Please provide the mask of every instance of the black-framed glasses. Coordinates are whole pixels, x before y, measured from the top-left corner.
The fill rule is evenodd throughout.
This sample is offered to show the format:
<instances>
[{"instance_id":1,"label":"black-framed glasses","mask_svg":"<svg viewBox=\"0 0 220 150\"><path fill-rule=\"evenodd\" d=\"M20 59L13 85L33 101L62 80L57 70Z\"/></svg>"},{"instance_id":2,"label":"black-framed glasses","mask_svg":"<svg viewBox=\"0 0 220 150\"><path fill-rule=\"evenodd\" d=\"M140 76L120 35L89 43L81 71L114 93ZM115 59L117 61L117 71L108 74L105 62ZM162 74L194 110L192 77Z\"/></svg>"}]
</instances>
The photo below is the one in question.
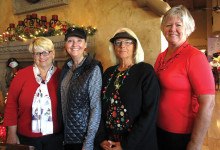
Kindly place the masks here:
<instances>
[{"instance_id":1,"label":"black-framed glasses","mask_svg":"<svg viewBox=\"0 0 220 150\"><path fill-rule=\"evenodd\" d=\"M53 51L45 51L41 52L34 52L32 53L36 56L40 56L38 57L42 56L40 55L47 56Z\"/></svg>"},{"instance_id":2,"label":"black-framed glasses","mask_svg":"<svg viewBox=\"0 0 220 150\"><path fill-rule=\"evenodd\" d=\"M133 40L115 40L114 45L117 46L121 46L123 42L126 46L127 46L131 45L135 43Z\"/></svg>"}]
</instances>

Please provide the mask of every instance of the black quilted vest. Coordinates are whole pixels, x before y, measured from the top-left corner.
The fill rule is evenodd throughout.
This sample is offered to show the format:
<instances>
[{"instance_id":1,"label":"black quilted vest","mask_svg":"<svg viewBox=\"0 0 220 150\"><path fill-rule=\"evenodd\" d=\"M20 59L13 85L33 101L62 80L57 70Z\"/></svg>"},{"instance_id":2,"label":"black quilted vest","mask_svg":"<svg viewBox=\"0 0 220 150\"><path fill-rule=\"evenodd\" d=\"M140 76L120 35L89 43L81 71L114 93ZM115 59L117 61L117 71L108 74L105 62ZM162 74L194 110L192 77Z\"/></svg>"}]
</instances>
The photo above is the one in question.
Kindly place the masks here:
<instances>
[{"instance_id":1,"label":"black quilted vest","mask_svg":"<svg viewBox=\"0 0 220 150\"><path fill-rule=\"evenodd\" d=\"M73 75L70 81L70 83L66 108L66 118L64 128L64 144L84 143L83 142L87 132L87 128L89 120L90 104L88 92L89 81L91 74L91 73L96 65L100 65L100 62L93 59L88 55L86 59L80 67L75 70ZM62 80L66 74L69 68L66 63L62 69L58 91L58 97L59 101L58 105L61 104L60 96L60 87ZM58 109L58 117L59 123L63 122L62 112L60 110L61 105L60 105Z\"/></svg>"}]
</instances>

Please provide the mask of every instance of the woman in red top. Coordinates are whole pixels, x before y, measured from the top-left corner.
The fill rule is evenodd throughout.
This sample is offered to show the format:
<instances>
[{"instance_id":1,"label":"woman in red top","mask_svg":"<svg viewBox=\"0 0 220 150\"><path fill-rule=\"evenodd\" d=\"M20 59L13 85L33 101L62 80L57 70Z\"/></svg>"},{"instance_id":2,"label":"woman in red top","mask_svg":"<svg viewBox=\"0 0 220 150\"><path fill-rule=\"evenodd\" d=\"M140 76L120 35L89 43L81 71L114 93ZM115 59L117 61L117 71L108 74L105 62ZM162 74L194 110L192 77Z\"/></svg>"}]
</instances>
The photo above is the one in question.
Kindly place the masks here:
<instances>
[{"instance_id":1,"label":"woman in red top","mask_svg":"<svg viewBox=\"0 0 220 150\"><path fill-rule=\"evenodd\" d=\"M58 82L61 70L53 65L53 62L55 55L54 45L50 39L44 37L40 37L35 39L30 43L29 50L33 55L34 65L26 67L26 68L19 70L17 74L12 81L9 89L6 106L4 118L4 125L8 126L8 130L7 143L14 144L20 144L34 146L36 150L58 150L62 149L62 137L58 134L60 130L58 126L57 115L57 95L56 97Z\"/></svg>"},{"instance_id":2,"label":"woman in red top","mask_svg":"<svg viewBox=\"0 0 220 150\"><path fill-rule=\"evenodd\" d=\"M161 85L161 92L157 125L158 125L158 141L160 150L200 150L202 144L210 123L215 101L215 92L214 81L210 66L205 55L187 42L187 37L195 30L195 24L193 19L189 12L185 7L180 5L172 8L164 15L161 26L161 29L168 43L168 49L159 55L155 64L155 70Z\"/></svg>"}]
</instances>

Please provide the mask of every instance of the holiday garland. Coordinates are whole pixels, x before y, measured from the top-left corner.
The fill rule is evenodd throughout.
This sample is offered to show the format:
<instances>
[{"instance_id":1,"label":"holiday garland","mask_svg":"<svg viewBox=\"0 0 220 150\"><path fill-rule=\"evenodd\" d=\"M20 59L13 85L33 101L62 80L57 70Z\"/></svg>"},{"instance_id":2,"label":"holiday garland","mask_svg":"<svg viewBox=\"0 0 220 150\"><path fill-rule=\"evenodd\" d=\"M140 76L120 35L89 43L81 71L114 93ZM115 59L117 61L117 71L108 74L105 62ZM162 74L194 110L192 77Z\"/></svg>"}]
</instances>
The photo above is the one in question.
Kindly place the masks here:
<instances>
[{"instance_id":1,"label":"holiday garland","mask_svg":"<svg viewBox=\"0 0 220 150\"><path fill-rule=\"evenodd\" d=\"M89 26L88 27L76 25L77 24L73 24L66 22L64 24L60 23L54 24L51 28L50 26L40 27L42 26L31 27L19 26L14 28L10 30L7 29L1 36L0 34L0 42L14 41L19 40L23 41L24 40L33 38L41 36L47 37L48 36L54 36L61 35L65 34L67 29L70 27L79 27L84 29L88 36L89 35L94 35L97 30L95 27Z\"/></svg>"}]
</instances>

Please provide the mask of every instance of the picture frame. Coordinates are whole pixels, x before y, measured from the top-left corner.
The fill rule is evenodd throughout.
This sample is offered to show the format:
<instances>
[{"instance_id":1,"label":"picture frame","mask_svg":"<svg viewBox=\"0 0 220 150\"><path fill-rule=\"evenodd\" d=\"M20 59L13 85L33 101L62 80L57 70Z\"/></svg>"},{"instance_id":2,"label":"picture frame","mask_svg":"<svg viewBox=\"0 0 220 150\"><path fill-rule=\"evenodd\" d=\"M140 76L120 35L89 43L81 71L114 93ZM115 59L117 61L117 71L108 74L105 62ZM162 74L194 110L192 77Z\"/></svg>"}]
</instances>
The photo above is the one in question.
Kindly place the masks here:
<instances>
[{"instance_id":1,"label":"picture frame","mask_svg":"<svg viewBox=\"0 0 220 150\"><path fill-rule=\"evenodd\" d=\"M40 0L36 2L31 3L30 0L29 1L27 0L13 0L14 14L22 14L35 11L49 8L65 5L66 5L70 2L67 0Z\"/></svg>"}]
</instances>

